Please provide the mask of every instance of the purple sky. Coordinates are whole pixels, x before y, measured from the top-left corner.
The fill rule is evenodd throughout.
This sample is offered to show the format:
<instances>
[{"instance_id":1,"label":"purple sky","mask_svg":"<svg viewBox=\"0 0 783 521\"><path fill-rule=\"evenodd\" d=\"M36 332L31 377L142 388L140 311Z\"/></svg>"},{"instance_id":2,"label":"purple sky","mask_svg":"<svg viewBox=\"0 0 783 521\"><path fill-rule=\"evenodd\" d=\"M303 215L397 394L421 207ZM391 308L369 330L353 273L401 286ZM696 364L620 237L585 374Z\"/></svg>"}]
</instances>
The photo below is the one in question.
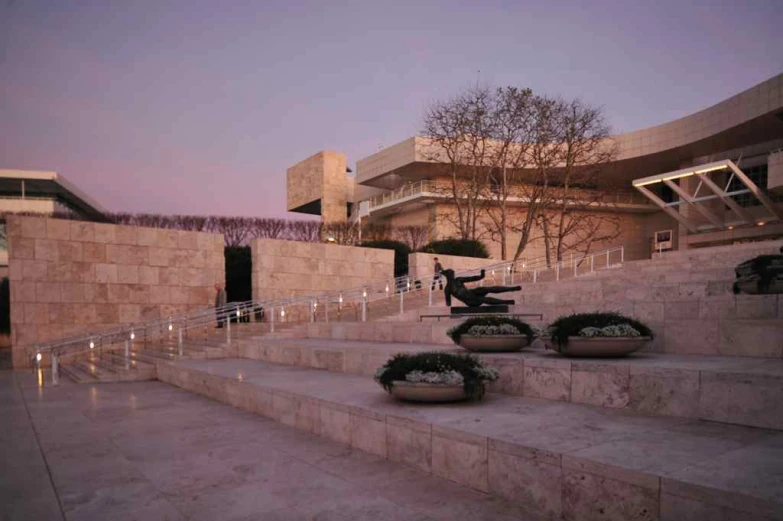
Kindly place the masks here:
<instances>
[{"instance_id":1,"label":"purple sky","mask_svg":"<svg viewBox=\"0 0 783 521\"><path fill-rule=\"evenodd\" d=\"M345 2L157 0L137 1L0 0L0 168L56 170L113 211L285 216L285 168L325 147L347 153L350 163L418 132L424 106L480 80L486 84L528 86L537 92L575 97L603 106L617 133L659 124L706 107L783 71L783 3L779 0L704 2L583 2L529 2L489 0L468 2L426 1Z\"/></svg>"}]
</instances>

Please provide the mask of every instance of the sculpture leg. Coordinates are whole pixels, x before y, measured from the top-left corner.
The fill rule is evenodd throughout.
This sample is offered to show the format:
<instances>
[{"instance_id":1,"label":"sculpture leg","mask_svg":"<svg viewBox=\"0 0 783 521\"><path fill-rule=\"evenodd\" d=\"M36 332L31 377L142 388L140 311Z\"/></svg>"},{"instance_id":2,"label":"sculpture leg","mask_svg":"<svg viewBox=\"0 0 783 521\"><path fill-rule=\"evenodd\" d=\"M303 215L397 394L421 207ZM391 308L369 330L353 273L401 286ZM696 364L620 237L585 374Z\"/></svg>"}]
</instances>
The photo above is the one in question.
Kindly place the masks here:
<instances>
[{"instance_id":1,"label":"sculpture leg","mask_svg":"<svg viewBox=\"0 0 783 521\"><path fill-rule=\"evenodd\" d=\"M482 287L476 288L472 290L476 295L483 296L490 294L520 291L522 286L504 287L506 286L491 286L489 287Z\"/></svg>"},{"instance_id":2,"label":"sculpture leg","mask_svg":"<svg viewBox=\"0 0 783 521\"><path fill-rule=\"evenodd\" d=\"M512 300L507 300L499 299L491 297L484 297L482 301L484 304L491 305L514 305L516 301Z\"/></svg>"}]
</instances>

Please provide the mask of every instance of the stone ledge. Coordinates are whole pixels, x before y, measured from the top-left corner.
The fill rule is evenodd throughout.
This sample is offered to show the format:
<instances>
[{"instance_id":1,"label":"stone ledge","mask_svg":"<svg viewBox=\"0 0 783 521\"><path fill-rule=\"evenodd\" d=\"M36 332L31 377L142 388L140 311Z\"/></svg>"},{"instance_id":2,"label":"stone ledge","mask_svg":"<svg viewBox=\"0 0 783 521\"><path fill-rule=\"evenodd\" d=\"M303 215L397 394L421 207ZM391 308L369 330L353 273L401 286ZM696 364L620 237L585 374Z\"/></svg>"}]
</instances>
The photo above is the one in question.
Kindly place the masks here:
<instances>
[{"instance_id":1,"label":"stone ledge","mask_svg":"<svg viewBox=\"0 0 783 521\"><path fill-rule=\"evenodd\" d=\"M683 419L646 417L622 411L490 394L483 403L417 406L395 402L368 378L238 359L215 361L185 361L158 364L158 377L163 381L278 420L288 424L433 473L456 482L512 500L547 518L571 520L599 517L606 520L659 519L662 512L677 512L685 500L704 507L698 512L740 515L743 520L783 519L783 495L775 485L780 466L783 434L772 431L725 426L717 430L713 424ZM744 462L742 473L736 473L738 460ZM715 519L705 514L690 519ZM407 419L416 427L405 429Z\"/></svg>"},{"instance_id":2,"label":"stone ledge","mask_svg":"<svg viewBox=\"0 0 783 521\"><path fill-rule=\"evenodd\" d=\"M524 396L630 410L656 416L675 416L766 428L783 430L783 405L779 398L783 393L783 360L753 358L643 353L620 359L570 359L539 349L530 349L519 353L485 354L480 357L499 370L501 379L491 385L490 391L517 396ZM437 350L465 353L463 349L443 345L358 342L308 339L269 339L261 338L237 340L238 352L241 357L269 362L357 375L370 376L395 353Z\"/></svg>"}]
</instances>

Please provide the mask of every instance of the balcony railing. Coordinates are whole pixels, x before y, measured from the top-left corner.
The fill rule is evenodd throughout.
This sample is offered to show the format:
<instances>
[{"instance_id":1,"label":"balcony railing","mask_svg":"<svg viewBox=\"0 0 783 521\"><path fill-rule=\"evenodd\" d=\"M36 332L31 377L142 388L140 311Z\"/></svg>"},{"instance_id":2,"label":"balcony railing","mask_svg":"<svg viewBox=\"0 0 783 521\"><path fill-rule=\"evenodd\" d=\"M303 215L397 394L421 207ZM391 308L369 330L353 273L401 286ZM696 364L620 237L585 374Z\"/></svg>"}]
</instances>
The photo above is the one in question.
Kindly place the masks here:
<instances>
[{"instance_id":1,"label":"balcony railing","mask_svg":"<svg viewBox=\"0 0 783 521\"><path fill-rule=\"evenodd\" d=\"M430 197L451 198L453 193L450 182L427 180L422 180L407 184L397 189L380 194L369 199L369 205L371 210L386 204L395 203L410 197ZM613 191L600 194L591 193L581 202L586 205L639 205L649 207L653 207L648 199L635 192L627 191ZM508 199L509 202L524 203L526 199L524 195L516 195L512 192ZM493 196L487 196L487 199L492 200Z\"/></svg>"}]
</instances>

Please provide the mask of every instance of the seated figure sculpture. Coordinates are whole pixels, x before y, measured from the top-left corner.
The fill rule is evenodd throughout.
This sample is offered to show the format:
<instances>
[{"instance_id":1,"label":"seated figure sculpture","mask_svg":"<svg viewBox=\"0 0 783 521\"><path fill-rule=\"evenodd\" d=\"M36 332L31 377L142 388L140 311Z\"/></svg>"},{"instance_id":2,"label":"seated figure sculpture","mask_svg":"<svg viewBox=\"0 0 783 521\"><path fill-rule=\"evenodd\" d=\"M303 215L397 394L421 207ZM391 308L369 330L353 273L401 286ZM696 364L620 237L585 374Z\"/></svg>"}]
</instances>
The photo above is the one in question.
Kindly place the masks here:
<instances>
[{"instance_id":1,"label":"seated figure sculpture","mask_svg":"<svg viewBox=\"0 0 783 521\"><path fill-rule=\"evenodd\" d=\"M465 286L465 283L480 281L485 277L485 270L482 269L480 275L471 277L455 277L455 272L451 269L445 269L440 274L445 277L447 282L444 292L447 307L451 305L451 296L471 307L478 307L483 304L490 305L512 305L516 302L513 300L504 300L488 296L489 294L511 292L521 290L521 286L505 287L507 286L487 286L470 289Z\"/></svg>"}]
</instances>

